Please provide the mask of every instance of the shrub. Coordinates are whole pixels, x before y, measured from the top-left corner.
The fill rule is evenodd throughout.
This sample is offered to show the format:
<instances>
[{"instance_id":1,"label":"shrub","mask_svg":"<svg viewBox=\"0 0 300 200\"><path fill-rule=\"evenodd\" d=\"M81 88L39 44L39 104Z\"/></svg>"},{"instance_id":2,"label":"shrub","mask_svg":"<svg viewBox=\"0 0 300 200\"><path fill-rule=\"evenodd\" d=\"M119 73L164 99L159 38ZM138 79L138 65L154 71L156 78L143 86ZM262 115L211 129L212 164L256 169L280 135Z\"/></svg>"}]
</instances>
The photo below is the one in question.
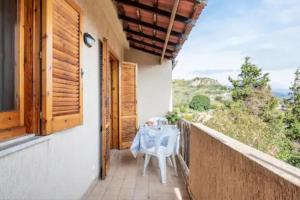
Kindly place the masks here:
<instances>
[{"instance_id":1,"label":"shrub","mask_svg":"<svg viewBox=\"0 0 300 200\"><path fill-rule=\"evenodd\" d=\"M296 167L300 168L300 153L295 153L291 154L289 158L287 160L288 163Z\"/></svg>"},{"instance_id":2,"label":"shrub","mask_svg":"<svg viewBox=\"0 0 300 200\"><path fill-rule=\"evenodd\" d=\"M183 118L188 121L193 121L193 114L189 113L187 113L183 115Z\"/></svg>"},{"instance_id":3,"label":"shrub","mask_svg":"<svg viewBox=\"0 0 300 200\"><path fill-rule=\"evenodd\" d=\"M166 117L168 120L170 124L176 124L180 119L180 115L179 117L178 113L173 111L174 112L168 112L166 116Z\"/></svg>"},{"instance_id":4,"label":"shrub","mask_svg":"<svg viewBox=\"0 0 300 200\"><path fill-rule=\"evenodd\" d=\"M202 112L206 110L210 109L210 101L209 97L208 97L204 95L197 95L193 97L189 105L190 108L194 110L196 110Z\"/></svg>"},{"instance_id":5,"label":"shrub","mask_svg":"<svg viewBox=\"0 0 300 200\"><path fill-rule=\"evenodd\" d=\"M238 104L232 104L230 108L223 108L215 110L213 117L207 122L205 124L210 127L233 138L238 140L248 145L267 153L280 159L289 158L288 156L291 150L291 143L286 137L283 131L273 130L268 124L258 117L249 112L242 106ZM295 162L294 160L289 162Z\"/></svg>"},{"instance_id":6,"label":"shrub","mask_svg":"<svg viewBox=\"0 0 300 200\"><path fill-rule=\"evenodd\" d=\"M216 96L215 98L215 102L216 101L222 102L223 101L223 97L221 96Z\"/></svg>"},{"instance_id":7,"label":"shrub","mask_svg":"<svg viewBox=\"0 0 300 200\"><path fill-rule=\"evenodd\" d=\"M187 111L187 106L185 105L181 105L179 108L180 112L182 113L186 113Z\"/></svg>"},{"instance_id":8,"label":"shrub","mask_svg":"<svg viewBox=\"0 0 300 200\"><path fill-rule=\"evenodd\" d=\"M220 106L217 105L219 104L212 104L210 107L210 109L214 110L220 107Z\"/></svg>"}]
</instances>

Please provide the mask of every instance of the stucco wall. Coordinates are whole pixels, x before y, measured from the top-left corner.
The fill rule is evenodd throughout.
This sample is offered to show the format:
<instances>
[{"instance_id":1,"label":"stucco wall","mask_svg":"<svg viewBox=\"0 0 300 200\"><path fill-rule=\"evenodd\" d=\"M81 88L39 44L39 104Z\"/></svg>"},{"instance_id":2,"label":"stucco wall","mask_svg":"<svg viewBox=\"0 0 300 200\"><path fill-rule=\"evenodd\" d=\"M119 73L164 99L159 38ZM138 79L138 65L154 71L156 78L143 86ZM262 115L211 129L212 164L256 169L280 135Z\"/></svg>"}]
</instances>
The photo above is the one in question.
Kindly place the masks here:
<instances>
[{"instance_id":1,"label":"stucco wall","mask_svg":"<svg viewBox=\"0 0 300 200\"><path fill-rule=\"evenodd\" d=\"M218 132L200 124L198 125L191 125L190 152L190 163L189 186L195 200L215 200L217 199L228 200L300 200L300 170L259 151L241 143Z\"/></svg>"},{"instance_id":2,"label":"stucco wall","mask_svg":"<svg viewBox=\"0 0 300 200\"><path fill-rule=\"evenodd\" d=\"M99 93L100 86L99 71L99 49L98 44L91 48L84 46L83 53L83 61L84 75L83 79L84 103L84 125L51 135L47 141L0 158L0 199L80 199L94 179L98 177L100 161L99 159L100 131L99 124L100 120ZM83 21L84 23L83 28L84 32L88 32L97 39L107 38L110 46L122 61L123 55L123 49L128 45L120 23L111 0L78 0L83 9L84 16Z\"/></svg>"},{"instance_id":3,"label":"stucco wall","mask_svg":"<svg viewBox=\"0 0 300 200\"><path fill-rule=\"evenodd\" d=\"M139 123L144 123L148 119L152 117L160 116L164 116L170 110L171 106L172 84L172 61L165 61L160 65L160 57L156 56L133 49L129 50L125 51L125 60L131 62L138 63L138 83L137 87L138 97L138 113Z\"/></svg>"}]
</instances>

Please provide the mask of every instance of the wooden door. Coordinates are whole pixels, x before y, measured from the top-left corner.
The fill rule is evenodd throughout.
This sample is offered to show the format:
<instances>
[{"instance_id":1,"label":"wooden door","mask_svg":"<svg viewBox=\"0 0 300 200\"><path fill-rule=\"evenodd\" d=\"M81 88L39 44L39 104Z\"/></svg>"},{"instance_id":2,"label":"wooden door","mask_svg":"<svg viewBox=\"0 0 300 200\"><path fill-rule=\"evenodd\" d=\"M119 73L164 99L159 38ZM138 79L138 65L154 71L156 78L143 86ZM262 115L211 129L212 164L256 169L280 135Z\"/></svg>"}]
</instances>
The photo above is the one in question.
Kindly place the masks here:
<instances>
[{"instance_id":1,"label":"wooden door","mask_svg":"<svg viewBox=\"0 0 300 200\"><path fill-rule=\"evenodd\" d=\"M102 160L101 175L103 179L107 174L109 169L110 151L111 118L111 104L110 106L111 98L111 88L111 84L110 77L111 75L109 67L108 48L106 39L104 39L102 46L102 123L101 127L102 145Z\"/></svg>"},{"instance_id":2,"label":"wooden door","mask_svg":"<svg viewBox=\"0 0 300 200\"><path fill-rule=\"evenodd\" d=\"M120 126L119 143L121 149L129 148L136 134L137 128L137 89L136 91L137 85L137 65L133 63L122 62L121 75L120 86L121 90L120 97Z\"/></svg>"},{"instance_id":3,"label":"wooden door","mask_svg":"<svg viewBox=\"0 0 300 200\"><path fill-rule=\"evenodd\" d=\"M118 149L119 147L119 62L117 59L113 58L112 57L111 64L111 99L112 97L111 106L111 111L112 115L111 122L112 131L111 138L111 148L114 149Z\"/></svg>"}]
</instances>

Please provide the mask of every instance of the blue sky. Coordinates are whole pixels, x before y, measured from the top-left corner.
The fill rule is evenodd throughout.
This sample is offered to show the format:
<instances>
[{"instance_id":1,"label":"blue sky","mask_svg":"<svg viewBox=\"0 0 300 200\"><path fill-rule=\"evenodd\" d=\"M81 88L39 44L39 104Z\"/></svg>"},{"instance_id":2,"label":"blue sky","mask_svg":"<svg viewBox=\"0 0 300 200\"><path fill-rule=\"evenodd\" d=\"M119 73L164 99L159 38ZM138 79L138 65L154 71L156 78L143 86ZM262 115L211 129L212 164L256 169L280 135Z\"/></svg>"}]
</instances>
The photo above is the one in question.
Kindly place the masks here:
<instances>
[{"instance_id":1,"label":"blue sky","mask_svg":"<svg viewBox=\"0 0 300 200\"><path fill-rule=\"evenodd\" d=\"M264 72L270 73L271 83L273 88L289 89L288 88L293 78L293 74L300 65L300 0L208 0L208 3L197 23L183 47L177 58L179 62L173 72L173 78L192 78L196 76L215 78L224 84L228 84L228 75L236 77L239 72L239 69L246 56L251 57L252 62L262 68Z\"/></svg>"}]
</instances>

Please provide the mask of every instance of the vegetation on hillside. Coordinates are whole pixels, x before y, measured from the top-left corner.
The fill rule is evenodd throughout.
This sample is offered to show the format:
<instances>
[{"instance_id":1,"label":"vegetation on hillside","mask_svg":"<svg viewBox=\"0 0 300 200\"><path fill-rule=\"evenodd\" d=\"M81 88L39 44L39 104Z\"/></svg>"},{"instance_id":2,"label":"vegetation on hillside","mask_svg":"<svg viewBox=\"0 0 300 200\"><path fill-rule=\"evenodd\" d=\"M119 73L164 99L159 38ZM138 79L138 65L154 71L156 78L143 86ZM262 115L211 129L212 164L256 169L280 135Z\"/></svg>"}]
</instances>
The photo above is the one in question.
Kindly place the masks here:
<instances>
[{"instance_id":1,"label":"vegetation on hillside","mask_svg":"<svg viewBox=\"0 0 300 200\"><path fill-rule=\"evenodd\" d=\"M210 98L204 95L198 95L194 96L189 104L189 108L193 109L194 110L202 112L203 111L209 110L210 106Z\"/></svg>"},{"instance_id":2,"label":"vegetation on hillside","mask_svg":"<svg viewBox=\"0 0 300 200\"><path fill-rule=\"evenodd\" d=\"M295 80L291 88L291 92L288 99L283 102L279 99L273 96L270 85L269 74L261 72L262 70L250 62L250 58L246 58L237 79L228 78L232 85L231 89L226 88L214 80L206 78L198 78L191 80L177 80L173 82L174 90L174 100L175 106L173 114L191 121L203 123L212 128L217 130L246 144L287 162L300 168L300 70L298 69L295 75ZM204 102L207 104L211 102L211 106L203 106Z\"/></svg>"},{"instance_id":3,"label":"vegetation on hillside","mask_svg":"<svg viewBox=\"0 0 300 200\"><path fill-rule=\"evenodd\" d=\"M296 70L295 77L293 84L290 88L291 92L288 99L285 100L285 104L287 107L287 111L285 114L285 119L284 121L286 125L286 132L288 137L292 140L300 143L300 68Z\"/></svg>"},{"instance_id":4,"label":"vegetation on hillside","mask_svg":"<svg viewBox=\"0 0 300 200\"><path fill-rule=\"evenodd\" d=\"M183 106L188 107L189 104L193 97L197 95L204 95L209 97L211 101L211 103L215 105L219 105L223 104L223 102L231 98L230 96L230 92L228 88L222 85L215 80L210 78L201 78L197 77L197 78L190 80L174 80L173 83L173 92L174 100L173 105L176 107L181 107Z\"/></svg>"}]
</instances>

